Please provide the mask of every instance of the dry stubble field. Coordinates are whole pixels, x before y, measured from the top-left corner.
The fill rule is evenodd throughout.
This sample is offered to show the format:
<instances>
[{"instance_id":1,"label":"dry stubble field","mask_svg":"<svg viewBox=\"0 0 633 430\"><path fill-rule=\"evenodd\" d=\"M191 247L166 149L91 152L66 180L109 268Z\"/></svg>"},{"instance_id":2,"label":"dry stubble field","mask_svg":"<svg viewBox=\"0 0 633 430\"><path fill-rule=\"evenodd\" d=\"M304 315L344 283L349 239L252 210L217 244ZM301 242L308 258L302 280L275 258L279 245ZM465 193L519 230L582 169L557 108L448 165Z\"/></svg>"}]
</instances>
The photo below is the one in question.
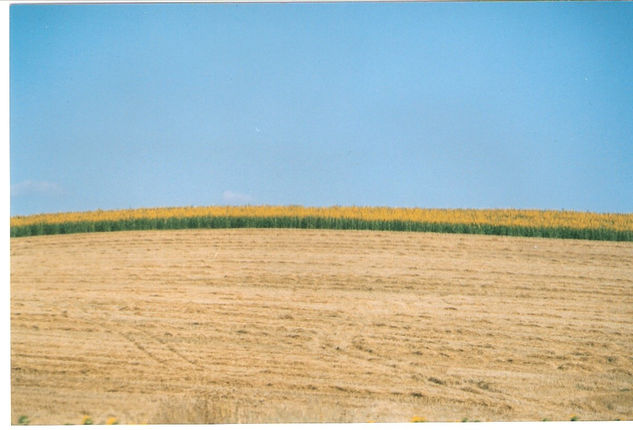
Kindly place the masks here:
<instances>
[{"instance_id":1,"label":"dry stubble field","mask_svg":"<svg viewBox=\"0 0 633 430\"><path fill-rule=\"evenodd\" d=\"M122 423L227 421L234 422L332 422L407 421L418 415L430 421L489 420L569 420L571 416L594 420L633 419L633 243L390 232L303 230L254 230L246 229L121 232L11 238L11 337L12 421L27 415L32 424L79 423L85 414L100 424L113 415Z\"/></svg>"}]
</instances>

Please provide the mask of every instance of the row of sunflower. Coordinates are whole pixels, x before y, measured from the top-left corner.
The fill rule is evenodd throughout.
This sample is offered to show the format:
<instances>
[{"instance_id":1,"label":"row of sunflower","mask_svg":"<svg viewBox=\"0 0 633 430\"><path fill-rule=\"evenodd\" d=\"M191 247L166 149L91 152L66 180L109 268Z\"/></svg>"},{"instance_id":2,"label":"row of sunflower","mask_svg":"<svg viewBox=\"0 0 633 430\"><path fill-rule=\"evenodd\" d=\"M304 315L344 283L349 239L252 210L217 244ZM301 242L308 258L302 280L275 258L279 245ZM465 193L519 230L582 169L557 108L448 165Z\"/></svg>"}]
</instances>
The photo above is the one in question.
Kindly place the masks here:
<instances>
[{"instance_id":1,"label":"row of sunflower","mask_svg":"<svg viewBox=\"0 0 633 430\"><path fill-rule=\"evenodd\" d=\"M11 236L25 236L43 234L147 229L204 228L234 228L238 227L269 228L314 228L413 231L427 231L455 233L499 234L506 235L611 240L633 240L633 214L609 214L569 211L502 209L481 210L477 209L434 209L348 206L315 207L293 206L247 206L174 207L119 210L104 210L16 216L11 218Z\"/></svg>"}]
</instances>

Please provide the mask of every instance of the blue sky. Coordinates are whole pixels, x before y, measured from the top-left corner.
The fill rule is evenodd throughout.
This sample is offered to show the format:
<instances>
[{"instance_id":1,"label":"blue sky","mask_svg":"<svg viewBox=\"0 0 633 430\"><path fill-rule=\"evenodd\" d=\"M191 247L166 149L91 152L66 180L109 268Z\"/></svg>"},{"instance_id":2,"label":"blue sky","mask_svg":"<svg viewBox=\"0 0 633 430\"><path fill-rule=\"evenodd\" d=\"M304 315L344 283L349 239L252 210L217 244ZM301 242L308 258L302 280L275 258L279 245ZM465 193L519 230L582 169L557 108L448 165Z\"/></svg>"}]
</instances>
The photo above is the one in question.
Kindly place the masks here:
<instances>
[{"instance_id":1,"label":"blue sky","mask_svg":"<svg viewBox=\"0 0 633 430\"><path fill-rule=\"evenodd\" d=\"M633 213L633 3L545 3L186 4L122 5L12 5L10 11L10 118L11 214L164 206L235 204L355 205L458 208L532 208Z\"/></svg>"}]
</instances>

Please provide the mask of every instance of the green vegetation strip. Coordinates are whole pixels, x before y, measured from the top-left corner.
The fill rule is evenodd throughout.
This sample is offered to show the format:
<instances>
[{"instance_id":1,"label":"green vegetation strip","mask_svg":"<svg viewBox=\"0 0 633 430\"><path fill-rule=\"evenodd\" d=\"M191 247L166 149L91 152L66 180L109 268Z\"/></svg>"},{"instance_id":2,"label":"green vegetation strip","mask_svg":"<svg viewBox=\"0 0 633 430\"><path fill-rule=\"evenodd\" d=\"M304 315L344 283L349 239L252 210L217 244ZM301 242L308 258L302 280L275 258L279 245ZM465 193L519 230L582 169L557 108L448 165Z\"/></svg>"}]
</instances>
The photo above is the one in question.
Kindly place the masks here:
<instances>
[{"instance_id":1,"label":"green vegetation strip","mask_svg":"<svg viewBox=\"0 0 633 430\"><path fill-rule=\"evenodd\" d=\"M315 229L368 230L427 232L467 234L480 234L514 236L619 241L633 241L633 231L620 231L605 229L584 229L564 227L543 227L511 226L480 224L431 223L396 220L367 220L347 218L292 217L185 217L179 218L127 219L109 221L57 223L53 224L40 224L12 227L10 231L11 237L75 233L162 229L227 228L282 228Z\"/></svg>"}]
</instances>

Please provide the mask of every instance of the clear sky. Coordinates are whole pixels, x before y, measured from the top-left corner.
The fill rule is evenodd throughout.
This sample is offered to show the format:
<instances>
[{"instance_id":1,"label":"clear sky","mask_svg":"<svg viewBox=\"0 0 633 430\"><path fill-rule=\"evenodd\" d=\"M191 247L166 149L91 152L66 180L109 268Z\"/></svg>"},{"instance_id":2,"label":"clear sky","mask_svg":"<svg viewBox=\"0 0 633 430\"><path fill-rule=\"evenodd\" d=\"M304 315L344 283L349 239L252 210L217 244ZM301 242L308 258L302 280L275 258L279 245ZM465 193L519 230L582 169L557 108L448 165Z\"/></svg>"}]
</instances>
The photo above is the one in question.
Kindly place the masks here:
<instances>
[{"instance_id":1,"label":"clear sky","mask_svg":"<svg viewBox=\"0 0 633 430\"><path fill-rule=\"evenodd\" d=\"M10 12L10 114L11 214L164 206L235 204L361 205L406 207L571 209L604 212L633 212L633 3L542 3L190 4L118 5L12 5Z\"/></svg>"}]
</instances>

